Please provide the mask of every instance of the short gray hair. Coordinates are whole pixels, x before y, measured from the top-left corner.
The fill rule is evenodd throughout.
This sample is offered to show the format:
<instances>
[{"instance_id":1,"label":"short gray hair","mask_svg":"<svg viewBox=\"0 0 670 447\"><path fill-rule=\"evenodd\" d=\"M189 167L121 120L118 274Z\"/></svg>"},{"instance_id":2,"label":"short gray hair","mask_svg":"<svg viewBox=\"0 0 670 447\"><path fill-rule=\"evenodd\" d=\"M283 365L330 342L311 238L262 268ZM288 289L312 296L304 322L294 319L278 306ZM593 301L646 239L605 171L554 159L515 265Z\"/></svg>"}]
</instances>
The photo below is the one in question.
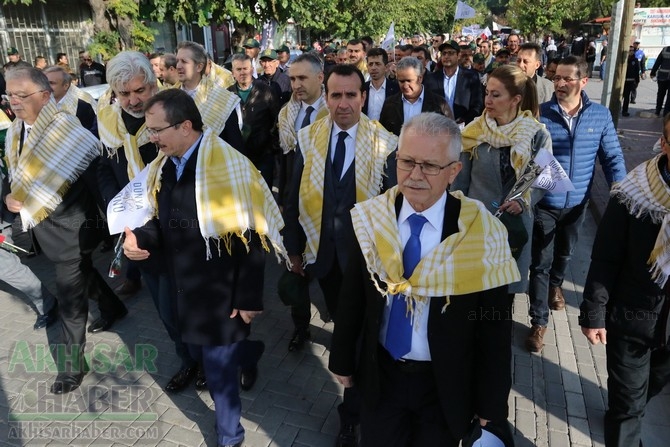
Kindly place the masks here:
<instances>
[{"instance_id":1,"label":"short gray hair","mask_svg":"<svg viewBox=\"0 0 670 447\"><path fill-rule=\"evenodd\" d=\"M433 112L425 112L413 117L403 125L400 135L400 141L402 141L404 135L419 135L435 137L439 137L442 140L449 138L448 153L449 159L458 162L462 148L461 133L459 126L451 119L441 114Z\"/></svg>"},{"instance_id":2,"label":"short gray hair","mask_svg":"<svg viewBox=\"0 0 670 447\"><path fill-rule=\"evenodd\" d=\"M241 62L249 61L249 62L253 64L251 57L244 53L237 53L232 56L231 60L231 64L236 61Z\"/></svg>"},{"instance_id":3,"label":"short gray hair","mask_svg":"<svg viewBox=\"0 0 670 447\"><path fill-rule=\"evenodd\" d=\"M307 52L309 53L304 53L298 56L291 64L302 63L306 63L310 65L312 69L313 73L317 74L323 71L323 64L320 57L311 52ZM289 73L290 71L290 65L289 67Z\"/></svg>"},{"instance_id":4,"label":"short gray hair","mask_svg":"<svg viewBox=\"0 0 670 447\"><path fill-rule=\"evenodd\" d=\"M39 89L52 93L53 91L50 85L47 77L41 70L28 66L22 67L15 67L9 70L6 70L4 76L6 81L23 79L27 79L38 86Z\"/></svg>"},{"instance_id":5,"label":"short gray hair","mask_svg":"<svg viewBox=\"0 0 670 447\"><path fill-rule=\"evenodd\" d=\"M144 80L144 84L156 84L156 78L149 60L144 54L136 51L122 51L111 59L107 64L106 73L106 78L112 89L117 93L122 91L124 85L133 79L138 76L142 76Z\"/></svg>"},{"instance_id":6,"label":"short gray hair","mask_svg":"<svg viewBox=\"0 0 670 447\"><path fill-rule=\"evenodd\" d=\"M72 81L72 76L61 66L56 66L50 66L42 70L45 75L51 73L58 73L62 74L63 84L70 84Z\"/></svg>"},{"instance_id":7,"label":"short gray hair","mask_svg":"<svg viewBox=\"0 0 670 447\"><path fill-rule=\"evenodd\" d=\"M405 57L398 61L396 67L396 73L401 70L408 69L414 69L418 77L420 77L424 75L425 68L423 63L416 57L411 56L409 57Z\"/></svg>"}]
</instances>

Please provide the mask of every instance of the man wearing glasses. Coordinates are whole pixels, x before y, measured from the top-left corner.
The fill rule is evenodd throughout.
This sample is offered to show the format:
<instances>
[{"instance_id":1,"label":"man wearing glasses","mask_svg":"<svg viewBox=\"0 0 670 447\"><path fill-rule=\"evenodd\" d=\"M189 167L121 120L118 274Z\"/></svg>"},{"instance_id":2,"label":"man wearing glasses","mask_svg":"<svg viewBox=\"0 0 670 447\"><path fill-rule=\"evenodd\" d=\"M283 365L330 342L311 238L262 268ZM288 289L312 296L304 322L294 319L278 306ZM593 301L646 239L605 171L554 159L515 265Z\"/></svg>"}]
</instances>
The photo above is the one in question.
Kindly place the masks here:
<instances>
[{"instance_id":1,"label":"man wearing glasses","mask_svg":"<svg viewBox=\"0 0 670 447\"><path fill-rule=\"evenodd\" d=\"M610 112L604 106L590 101L583 89L588 81L588 65L582 57L569 56L559 61L553 81L555 93L551 100L541 105L541 120L551 134L554 156L569 176L576 190L565 193L547 192L535 208L529 293L530 303L531 330L526 340L526 348L531 352L541 352L543 345L543 338L546 333L550 309L557 311L565 309L565 298L561 286L588 206L596 156L601 162L608 184L621 181L626 175L624 159Z\"/></svg>"},{"instance_id":2,"label":"man wearing glasses","mask_svg":"<svg viewBox=\"0 0 670 447\"><path fill-rule=\"evenodd\" d=\"M510 251L504 226L477 201L466 198L460 191L449 193L448 188L460 171L461 135L458 124L438 113L422 113L407 121L402 129L397 156L397 186L376 197L355 205L351 213L356 239L351 241L351 259L340 292L338 313L335 321L329 367L346 390L357 384L362 391L361 426L361 444L370 447L433 446L457 447L475 418L484 429L502 428L511 439L507 423L507 400L511 385L511 303L507 297L507 285L519 279L519 273Z\"/></svg>"},{"instance_id":3,"label":"man wearing glasses","mask_svg":"<svg viewBox=\"0 0 670 447\"><path fill-rule=\"evenodd\" d=\"M105 66L93 60L88 52L84 52L80 54L80 59L82 63L80 66L80 82L82 87L86 87L104 84L107 83Z\"/></svg>"},{"instance_id":4,"label":"man wearing glasses","mask_svg":"<svg viewBox=\"0 0 670 447\"><path fill-rule=\"evenodd\" d=\"M16 117L8 131L6 143L7 149L6 157L9 174L2 182L2 217L20 215L24 229L31 229L43 252L55 267L58 308L61 330L48 333L50 343L58 374L50 389L53 394L67 393L79 387L88 367L84 358L85 334L88 315L88 298L100 300L115 295L92 264L91 254L99 242L98 212L92 195L83 178L93 160L99 156L98 141L79 121L74 115L59 112L47 76L39 70L31 68L13 68L6 73L7 89L6 94Z\"/></svg>"}]
</instances>

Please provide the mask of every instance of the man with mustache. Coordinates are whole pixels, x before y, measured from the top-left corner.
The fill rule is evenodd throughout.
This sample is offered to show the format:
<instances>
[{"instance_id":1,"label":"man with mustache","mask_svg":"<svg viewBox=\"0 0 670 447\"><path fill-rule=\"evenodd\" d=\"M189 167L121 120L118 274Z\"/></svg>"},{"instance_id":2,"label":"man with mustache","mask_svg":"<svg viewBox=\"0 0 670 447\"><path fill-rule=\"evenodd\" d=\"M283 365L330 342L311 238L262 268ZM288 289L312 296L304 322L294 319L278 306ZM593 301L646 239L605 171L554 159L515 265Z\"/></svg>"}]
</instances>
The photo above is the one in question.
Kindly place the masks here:
<instances>
[{"instance_id":1,"label":"man with mustache","mask_svg":"<svg viewBox=\"0 0 670 447\"><path fill-rule=\"evenodd\" d=\"M292 265L290 274L295 275L300 288L299 301L292 306L292 316L296 327L288 351L299 350L310 337L309 322L311 316L308 283L310 277L318 278L330 317L336 316L339 291L350 256L349 247L354 237L350 212L355 203L376 196L382 188L387 188L395 184L394 161L392 155L396 149L397 137L384 129L378 122L370 120L361 113L365 97L363 74L352 64L334 66L325 81L326 103L329 115L300 130L298 134L298 144L294 171L285 208L285 221L284 240ZM340 416L340 431L337 446L356 446L356 426L358 422L357 390L351 388L345 391L343 402L338 409Z\"/></svg>"}]
</instances>

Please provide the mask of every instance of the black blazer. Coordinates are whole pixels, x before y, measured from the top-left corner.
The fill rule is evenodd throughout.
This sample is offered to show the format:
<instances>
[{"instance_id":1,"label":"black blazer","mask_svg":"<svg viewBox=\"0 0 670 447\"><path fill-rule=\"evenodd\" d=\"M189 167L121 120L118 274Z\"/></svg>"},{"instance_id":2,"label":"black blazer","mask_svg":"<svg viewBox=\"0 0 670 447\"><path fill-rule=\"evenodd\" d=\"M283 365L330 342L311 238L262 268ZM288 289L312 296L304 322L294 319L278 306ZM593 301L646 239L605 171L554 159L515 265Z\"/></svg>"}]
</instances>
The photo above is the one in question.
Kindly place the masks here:
<instances>
[{"instance_id":1,"label":"black blazer","mask_svg":"<svg viewBox=\"0 0 670 447\"><path fill-rule=\"evenodd\" d=\"M477 117L483 112L483 87L481 83L477 72L469 69L459 68L455 89L453 108L454 119L458 122L469 123ZM446 99L444 88L444 72L442 70L426 75L428 89Z\"/></svg>"},{"instance_id":2,"label":"black blazer","mask_svg":"<svg viewBox=\"0 0 670 447\"><path fill-rule=\"evenodd\" d=\"M444 415L452 434L459 439L463 437L474 415L494 421L505 422L508 410L507 400L511 385L510 363L511 359L511 332L512 328L511 303L507 296L507 285L498 288L466 295L450 297L450 304L443 313L444 297L432 297L429 307L428 326L428 340L439 397ZM386 299L378 292L371 279L358 244L355 243L339 297L338 308L329 361L329 369L336 374L346 376L353 374L367 404L376 407L380 396L379 336ZM461 207L461 201L448 194L446 205L442 237L447 237L458 232L458 219ZM402 198L400 194L396 202L396 216L400 210ZM360 354L357 354L357 342L362 335Z\"/></svg>"},{"instance_id":3,"label":"black blazer","mask_svg":"<svg viewBox=\"0 0 670 447\"><path fill-rule=\"evenodd\" d=\"M206 244L200 232L195 200L195 173L199 147L190 157L178 182L175 165L169 159L163 166L161 175L162 181L161 188L157 195L158 207L158 216L144 226L134 230L139 246L150 251L152 257L156 255L155 248L162 248L176 299L179 329L184 342L200 345L228 345L244 339L249 333L250 326L239 317L229 318L234 308L242 310L262 310L265 257L265 252L256 233L244 234L249 237L249 252L237 236L231 237L231 253L229 254L221 240L220 253L215 240L208 241L212 259L206 260Z\"/></svg>"},{"instance_id":4,"label":"black blazer","mask_svg":"<svg viewBox=\"0 0 670 447\"><path fill-rule=\"evenodd\" d=\"M94 111L92 106L88 103L78 98L78 103L76 111L76 115L83 127L87 129L98 139L98 132L97 117Z\"/></svg>"},{"instance_id":5,"label":"black blazer","mask_svg":"<svg viewBox=\"0 0 670 447\"><path fill-rule=\"evenodd\" d=\"M393 79L386 78L386 84L385 97L388 98L393 95L400 92L399 85L397 81ZM371 81L367 81L364 85L364 88L366 92L366 98L363 106L362 113L367 115Z\"/></svg>"},{"instance_id":6,"label":"black blazer","mask_svg":"<svg viewBox=\"0 0 670 447\"><path fill-rule=\"evenodd\" d=\"M404 120L404 115L402 97L402 93L399 93L387 98L382 109L379 121L387 130L399 136ZM454 119L453 114L448 104L444 98L430 91L424 87L424 97L421 112L435 112L440 113L448 117Z\"/></svg>"}]
</instances>

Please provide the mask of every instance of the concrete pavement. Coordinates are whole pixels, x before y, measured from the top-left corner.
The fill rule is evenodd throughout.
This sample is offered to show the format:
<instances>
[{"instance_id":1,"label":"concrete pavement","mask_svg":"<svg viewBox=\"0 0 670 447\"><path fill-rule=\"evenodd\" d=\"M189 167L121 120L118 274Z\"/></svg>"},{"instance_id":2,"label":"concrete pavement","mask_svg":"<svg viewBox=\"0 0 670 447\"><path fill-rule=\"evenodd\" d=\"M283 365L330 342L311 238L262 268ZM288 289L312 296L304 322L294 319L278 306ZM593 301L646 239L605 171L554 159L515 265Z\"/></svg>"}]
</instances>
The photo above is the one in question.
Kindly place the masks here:
<instances>
[{"instance_id":1,"label":"concrete pavement","mask_svg":"<svg viewBox=\"0 0 670 447\"><path fill-rule=\"evenodd\" d=\"M106 445L215 446L213 404L207 392L198 392L192 387L174 396L161 391L179 364L145 287L140 294L125 301L130 313L108 332L89 336L87 350L91 356L93 369L77 392L57 398L47 393L51 379L44 330L33 331L34 313L8 289L0 290L4 313L0 313L0 445ZM553 313L542 354L528 354L522 344L528 330L528 297L517 294L514 307L513 362L513 388L509 398L510 420L516 428L516 446L603 446L603 416L607 402L605 352L602 346L590 347L577 326L577 316L598 216L602 214L607 197L607 187L598 168L593 197L593 214L588 217L565 284L567 309ZM328 347L333 324L321 321L321 311L326 311L317 285L311 287L316 303L311 320L313 341L303 352L286 352L292 329L291 317L276 295L275 284L282 269L269 258L266 270L266 310L253 324L252 338L263 339L267 347L260 364L259 380L253 390L242 394L246 447L333 446L338 427L337 407L343 391L327 371ZM620 137L629 169L652 155L651 147L660 134L661 119L639 117L643 110L653 110L656 84L647 79L640 84L637 103L631 106L631 117L620 119ZM664 447L670 435L670 396L667 391L652 401L645 421L645 446ZM52 289L55 275L44 257L25 260ZM593 79L587 86L588 96L597 101L601 84ZM97 267L106 273L110 255L97 254ZM89 321L98 315L97 306L92 302ZM17 237L18 242L25 244L25 238ZM117 279L109 281L116 287Z\"/></svg>"}]
</instances>

